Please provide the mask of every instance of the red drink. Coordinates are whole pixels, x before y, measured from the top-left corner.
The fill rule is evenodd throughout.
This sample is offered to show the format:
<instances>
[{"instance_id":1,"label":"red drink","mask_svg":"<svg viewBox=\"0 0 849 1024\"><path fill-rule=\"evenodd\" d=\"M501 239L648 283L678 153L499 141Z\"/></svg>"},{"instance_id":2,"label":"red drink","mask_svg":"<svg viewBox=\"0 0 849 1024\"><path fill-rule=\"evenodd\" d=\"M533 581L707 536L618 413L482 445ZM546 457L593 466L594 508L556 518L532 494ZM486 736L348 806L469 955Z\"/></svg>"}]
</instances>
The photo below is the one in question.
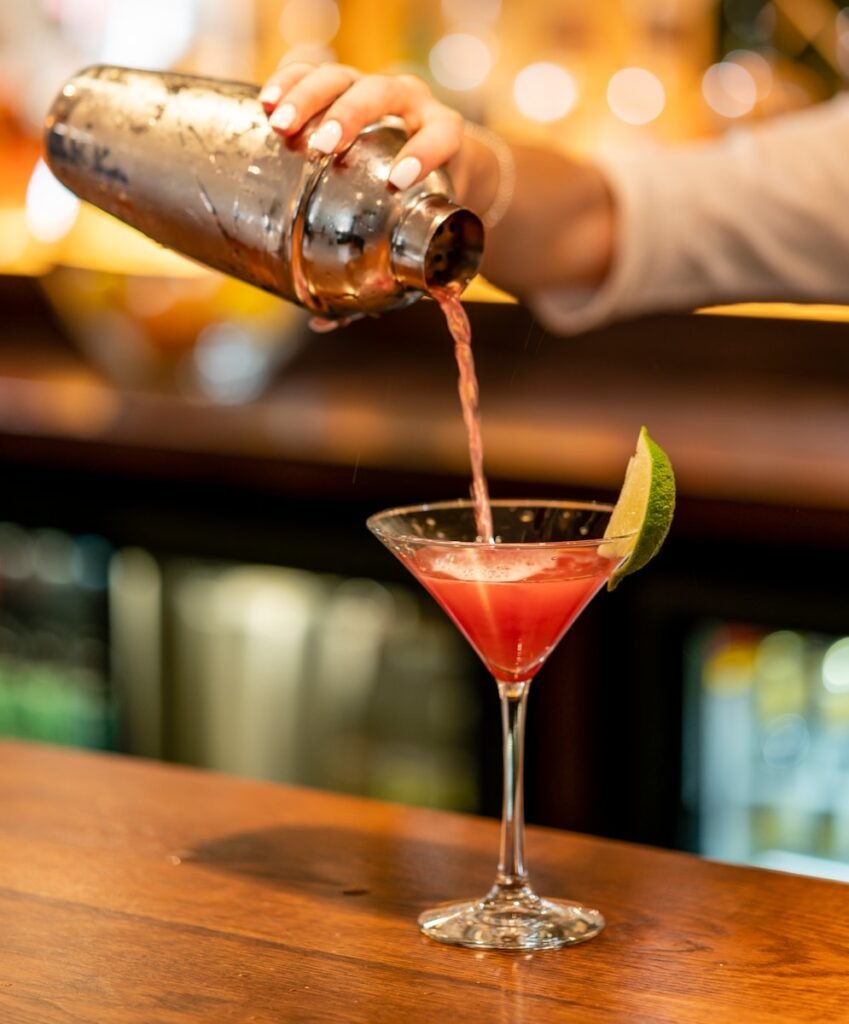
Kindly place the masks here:
<instances>
[{"instance_id":1,"label":"red drink","mask_svg":"<svg viewBox=\"0 0 849 1024\"><path fill-rule=\"evenodd\" d=\"M522 549L505 545L453 548L437 545L417 550L402 560L451 617L499 682L523 682L534 676L558 641L614 570L618 560L603 558L595 545L566 551L542 546Z\"/></svg>"},{"instance_id":2,"label":"red drink","mask_svg":"<svg viewBox=\"0 0 849 1024\"><path fill-rule=\"evenodd\" d=\"M492 521L487 484L483 469L483 454L480 422L478 386L471 345L471 330L468 318L459 299L459 291L447 288L432 288L431 295L440 306L455 344L455 353L459 374L458 386L463 417L467 432L472 473L471 493L474 506L476 525L480 540L491 542L493 538Z\"/></svg>"}]
</instances>

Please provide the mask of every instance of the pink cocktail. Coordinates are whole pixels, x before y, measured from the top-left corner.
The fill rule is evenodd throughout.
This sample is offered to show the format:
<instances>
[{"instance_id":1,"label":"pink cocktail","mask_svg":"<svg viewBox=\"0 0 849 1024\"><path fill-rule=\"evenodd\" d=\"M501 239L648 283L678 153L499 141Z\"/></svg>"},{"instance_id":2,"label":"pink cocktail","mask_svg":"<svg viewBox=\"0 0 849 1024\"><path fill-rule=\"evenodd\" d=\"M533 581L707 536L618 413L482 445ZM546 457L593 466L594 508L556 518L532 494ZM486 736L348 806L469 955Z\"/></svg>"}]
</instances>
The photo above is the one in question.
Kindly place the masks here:
<instances>
[{"instance_id":1,"label":"pink cocktail","mask_svg":"<svg viewBox=\"0 0 849 1024\"><path fill-rule=\"evenodd\" d=\"M438 546L416 551L412 558L404 557L405 564L454 621L496 679L506 682L525 682L532 679L558 641L611 574L611 561L601 556L593 545L587 550L512 549L503 545L491 544L446 551Z\"/></svg>"},{"instance_id":2,"label":"pink cocktail","mask_svg":"<svg viewBox=\"0 0 849 1024\"><path fill-rule=\"evenodd\" d=\"M369 518L368 527L396 555L453 619L496 680L501 700L504 735L504 793L500 857L495 884L484 898L436 907L419 916L420 927L428 936L447 943L481 949L550 949L587 940L599 932L605 923L599 912L576 904L540 898L531 888L524 862L522 770L525 710L529 684L559 640L622 561L629 537L604 537L612 506L577 502L500 500L492 502L492 541L481 540L472 502L466 500L388 510Z\"/></svg>"}]
</instances>

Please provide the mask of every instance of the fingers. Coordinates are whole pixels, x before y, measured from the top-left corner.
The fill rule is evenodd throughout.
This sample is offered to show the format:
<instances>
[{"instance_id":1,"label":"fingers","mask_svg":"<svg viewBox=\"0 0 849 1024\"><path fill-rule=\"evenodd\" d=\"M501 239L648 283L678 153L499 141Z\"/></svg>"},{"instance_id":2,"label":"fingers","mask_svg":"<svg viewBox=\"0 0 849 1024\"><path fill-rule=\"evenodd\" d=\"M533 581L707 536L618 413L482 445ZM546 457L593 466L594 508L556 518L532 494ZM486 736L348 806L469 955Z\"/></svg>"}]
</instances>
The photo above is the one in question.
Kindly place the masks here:
<instances>
[{"instance_id":1,"label":"fingers","mask_svg":"<svg viewBox=\"0 0 849 1024\"><path fill-rule=\"evenodd\" d=\"M310 145L324 153L340 152L347 148L366 126L389 114L402 116L412 131L420 127L422 101L416 89L405 83L402 79L379 75L369 75L361 78L355 82L327 109L320 125L310 140Z\"/></svg>"},{"instance_id":2,"label":"fingers","mask_svg":"<svg viewBox=\"0 0 849 1024\"><path fill-rule=\"evenodd\" d=\"M259 100L265 109L266 113L270 114L278 105L285 94L299 81L309 73L315 69L315 65L307 62L293 62L288 64L281 64L268 79L259 94Z\"/></svg>"},{"instance_id":3,"label":"fingers","mask_svg":"<svg viewBox=\"0 0 849 1024\"><path fill-rule=\"evenodd\" d=\"M363 128L388 114L402 116L413 134L394 160L389 179L396 188L407 189L457 154L463 141L464 120L460 114L436 101L426 84L413 76L369 76L360 78L330 106L310 140L311 147L328 154L342 151L351 144Z\"/></svg>"},{"instance_id":4,"label":"fingers","mask_svg":"<svg viewBox=\"0 0 849 1024\"><path fill-rule=\"evenodd\" d=\"M316 65L300 62L282 66L271 76L260 94L260 99L270 114L270 125L285 136L296 134L312 118L324 110L321 121L308 140L309 148L328 155L344 151L365 127L387 115L401 116L413 134L394 160L389 177L390 183L400 189L407 189L456 155L462 146L464 122L460 114L436 101L426 83L413 75L386 76L380 75L360 76L355 69L339 64Z\"/></svg>"},{"instance_id":5,"label":"fingers","mask_svg":"<svg viewBox=\"0 0 849 1024\"><path fill-rule=\"evenodd\" d=\"M355 82L359 75L353 68L337 64L311 66L307 73L294 77L291 85L281 93L270 119L271 127L289 136L301 130L306 122L331 104Z\"/></svg>"},{"instance_id":6,"label":"fingers","mask_svg":"<svg viewBox=\"0 0 849 1024\"><path fill-rule=\"evenodd\" d=\"M390 184L402 190L410 187L438 167L447 162L459 152L463 140L464 120L458 113L434 101L423 112L421 129L414 133L395 158L389 177Z\"/></svg>"}]
</instances>

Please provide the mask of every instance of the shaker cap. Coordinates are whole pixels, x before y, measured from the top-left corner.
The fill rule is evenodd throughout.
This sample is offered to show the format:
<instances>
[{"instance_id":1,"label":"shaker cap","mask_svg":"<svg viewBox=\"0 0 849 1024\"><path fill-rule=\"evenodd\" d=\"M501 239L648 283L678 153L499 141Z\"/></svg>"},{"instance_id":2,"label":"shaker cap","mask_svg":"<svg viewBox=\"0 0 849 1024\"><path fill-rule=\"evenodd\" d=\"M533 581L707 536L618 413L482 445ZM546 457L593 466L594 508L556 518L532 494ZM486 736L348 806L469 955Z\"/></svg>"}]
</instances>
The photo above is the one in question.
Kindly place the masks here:
<instances>
[{"instance_id":1,"label":"shaker cap","mask_svg":"<svg viewBox=\"0 0 849 1024\"><path fill-rule=\"evenodd\" d=\"M408 287L423 291L455 283L463 289L478 272L483 253L484 228L479 218L469 210L459 206L442 194L423 195L404 215L393 232L391 257L392 269L396 279Z\"/></svg>"}]
</instances>

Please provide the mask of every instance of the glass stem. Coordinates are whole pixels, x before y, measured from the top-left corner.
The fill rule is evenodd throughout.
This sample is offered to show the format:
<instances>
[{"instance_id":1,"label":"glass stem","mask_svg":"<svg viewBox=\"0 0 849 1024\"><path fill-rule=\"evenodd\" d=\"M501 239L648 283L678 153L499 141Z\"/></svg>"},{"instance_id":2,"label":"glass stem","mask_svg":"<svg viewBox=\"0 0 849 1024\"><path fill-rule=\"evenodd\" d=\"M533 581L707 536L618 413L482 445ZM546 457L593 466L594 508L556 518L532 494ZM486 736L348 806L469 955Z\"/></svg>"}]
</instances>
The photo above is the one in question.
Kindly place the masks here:
<instances>
[{"instance_id":1,"label":"glass stem","mask_svg":"<svg viewBox=\"0 0 849 1024\"><path fill-rule=\"evenodd\" d=\"M528 877L524 862L524 819L523 768L526 703L530 682L510 683L497 681L501 703L503 734L503 803L500 854L495 890L505 896L528 888Z\"/></svg>"}]
</instances>

